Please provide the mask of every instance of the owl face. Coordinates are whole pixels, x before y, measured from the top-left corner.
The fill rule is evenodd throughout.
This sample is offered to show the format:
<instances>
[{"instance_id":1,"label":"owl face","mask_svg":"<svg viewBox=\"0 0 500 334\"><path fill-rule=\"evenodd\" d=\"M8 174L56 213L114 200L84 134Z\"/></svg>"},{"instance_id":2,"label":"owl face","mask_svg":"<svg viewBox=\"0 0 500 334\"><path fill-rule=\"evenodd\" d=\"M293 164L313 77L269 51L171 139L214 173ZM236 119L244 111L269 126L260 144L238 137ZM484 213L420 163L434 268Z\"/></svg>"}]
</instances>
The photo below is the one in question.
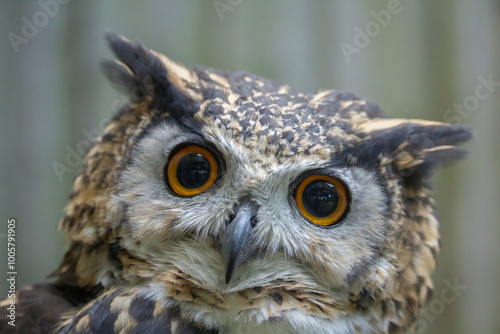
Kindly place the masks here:
<instances>
[{"instance_id":1,"label":"owl face","mask_svg":"<svg viewBox=\"0 0 500 334\"><path fill-rule=\"evenodd\" d=\"M347 93L328 91L314 95L298 93L286 86L243 72L230 73L206 68L187 69L163 56L119 37L109 36L110 44L122 63L105 63L106 72L113 82L121 84L131 95L131 103L112 119L99 143L89 153L84 164L84 172L77 179L67 215L61 224L71 240L71 249L59 271L60 276L89 287L101 283L106 289L117 284L147 287L144 294L166 305L178 307L186 316L213 328L223 323L226 327L252 323L270 327L271 322L282 324L282 330L303 330L311 326L320 332L377 330L387 331L412 325L418 310L432 291L430 276L439 247L437 225L429 192L429 173L438 164L461 157L461 151L453 145L469 138L470 132L464 127L432 122L388 118L374 105Z\"/></svg>"},{"instance_id":2,"label":"owl face","mask_svg":"<svg viewBox=\"0 0 500 334\"><path fill-rule=\"evenodd\" d=\"M279 161L273 154L253 149L210 122L203 125L199 133L194 133L173 123L165 122L152 128L134 149L131 162L120 178L119 204L123 206L125 215L122 225L127 241L123 244L136 255L157 266L174 264L203 285L217 291L232 291L270 285L276 280L297 278L318 291L337 289L344 290L354 274L377 253L384 243L384 235L390 222L386 219L387 198L374 173L361 168L350 168L329 158L313 154L292 157ZM237 215L242 213L245 205L251 207L246 230L234 246L245 259L226 284L225 260L228 234ZM209 187L194 195L181 193L172 185L177 178L186 183L178 173L199 173L200 168L216 170L215 181ZM175 174L169 176L167 171L176 155L192 147L202 148L197 157L205 155L215 160L216 169L209 165L177 166ZM337 217L323 225L321 219L333 215L336 210L341 210ZM204 259L189 259L192 253L202 254ZM302 186L307 192L299 196L298 189ZM206 178L200 177L202 186ZM304 201L309 207L301 206Z\"/></svg>"}]
</instances>

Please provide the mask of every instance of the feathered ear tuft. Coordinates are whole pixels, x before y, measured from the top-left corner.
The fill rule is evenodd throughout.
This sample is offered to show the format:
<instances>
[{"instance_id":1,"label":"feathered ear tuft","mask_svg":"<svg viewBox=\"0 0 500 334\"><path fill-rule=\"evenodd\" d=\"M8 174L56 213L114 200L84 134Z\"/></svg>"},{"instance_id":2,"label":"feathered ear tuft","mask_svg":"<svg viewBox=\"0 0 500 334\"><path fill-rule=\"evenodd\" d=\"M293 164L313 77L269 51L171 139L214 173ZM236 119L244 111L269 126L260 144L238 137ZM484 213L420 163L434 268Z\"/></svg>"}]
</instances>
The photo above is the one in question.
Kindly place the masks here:
<instances>
[{"instance_id":1,"label":"feathered ear tuft","mask_svg":"<svg viewBox=\"0 0 500 334\"><path fill-rule=\"evenodd\" d=\"M196 90L197 79L195 74L183 66L178 64L161 54L155 52L139 44L134 44L125 38L114 34L109 33L105 36L111 49L119 61L106 61L102 63L103 72L111 82L116 84L129 96L133 102L140 102L147 96L151 97L160 111L173 113L181 108L184 113L189 112L189 106L200 99Z\"/></svg>"},{"instance_id":2,"label":"feathered ear tuft","mask_svg":"<svg viewBox=\"0 0 500 334\"><path fill-rule=\"evenodd\" d=\"M383 165L391 164L394 170L399 173L408 185L416 184L427 178L436 167L455 161L464 157L466 151L454 145L470 140L472 136L471 128L466 126L427 121L383 118L369 120L357 129L362 133L364 145L359 148L357 155L365 154L379 160Z\"/></svg>"}]
</instances>

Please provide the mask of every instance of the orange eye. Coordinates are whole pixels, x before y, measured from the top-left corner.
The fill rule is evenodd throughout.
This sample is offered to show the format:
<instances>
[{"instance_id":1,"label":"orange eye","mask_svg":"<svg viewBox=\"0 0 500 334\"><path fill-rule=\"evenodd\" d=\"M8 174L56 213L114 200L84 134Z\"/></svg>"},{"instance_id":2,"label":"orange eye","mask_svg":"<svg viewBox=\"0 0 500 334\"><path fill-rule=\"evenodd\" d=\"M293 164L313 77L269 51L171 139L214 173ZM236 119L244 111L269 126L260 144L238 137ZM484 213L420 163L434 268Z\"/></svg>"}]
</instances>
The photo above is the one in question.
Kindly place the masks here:
<instances>
[{"instance_id":1,"label":"orange eye","mask_svg":"<svg viewBox=\"0 0 500 334\"><path fill-rule=\"evenodd\" d=\"M213 155L207 150L198 146L191 145L184 148L173 155L167 165L166 170L166 176L167 182L171 190L177 194L183 196L193 196L201 193L213 185L217 177L218 167Z\"/></svg>"},{"instance_id":2,"label":"orange eye","mask_svg":"<svg viewBox=\"0 0 500 334\"><path fill-rule=\"evenodd\" d=\"M348 211L349 203L349 197L347 189L341 181L333 177L325 175L312 175L302 180L296 190L295 200L300 211L308 220L318 225L327 226L331 226L340 222L345 216Z\"/></svg>"}]
</instances>

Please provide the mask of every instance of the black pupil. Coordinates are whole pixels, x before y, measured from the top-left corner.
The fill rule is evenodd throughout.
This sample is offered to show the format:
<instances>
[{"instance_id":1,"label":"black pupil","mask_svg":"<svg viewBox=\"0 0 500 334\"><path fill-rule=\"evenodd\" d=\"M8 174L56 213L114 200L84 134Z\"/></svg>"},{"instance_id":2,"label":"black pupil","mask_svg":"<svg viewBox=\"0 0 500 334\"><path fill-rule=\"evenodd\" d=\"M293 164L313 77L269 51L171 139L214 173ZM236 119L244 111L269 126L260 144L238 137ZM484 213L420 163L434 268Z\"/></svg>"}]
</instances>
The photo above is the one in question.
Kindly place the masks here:
<instances>
[{"instance_id":1,"label":"black pupil","mask_svg":"<svg viewBox=\"0 0 500 334\"><path fill-rule=\"evenodd\" d=\"M176 173L179 183L184 187L190 189L196 189L202 187L209 179L211 172L210 165L206 157L201 154L197 153L190 153L183 157L180 161L178 165Z\"/></svg>"},{"instance_id":2,"label":"black pupil","mask_svg":"<svg viewBox=\"0 0 500 334\"><path fill-rule=\"evenodd\" d=\"M322 180L317 180L308 184L305 188L303 192L302 199L304 205L307 211L312 215L318 217L326 217L332 214L336 209L338 205L338 196L337 189L330 183L326 181Z\"/></svg>"}]
</instances>

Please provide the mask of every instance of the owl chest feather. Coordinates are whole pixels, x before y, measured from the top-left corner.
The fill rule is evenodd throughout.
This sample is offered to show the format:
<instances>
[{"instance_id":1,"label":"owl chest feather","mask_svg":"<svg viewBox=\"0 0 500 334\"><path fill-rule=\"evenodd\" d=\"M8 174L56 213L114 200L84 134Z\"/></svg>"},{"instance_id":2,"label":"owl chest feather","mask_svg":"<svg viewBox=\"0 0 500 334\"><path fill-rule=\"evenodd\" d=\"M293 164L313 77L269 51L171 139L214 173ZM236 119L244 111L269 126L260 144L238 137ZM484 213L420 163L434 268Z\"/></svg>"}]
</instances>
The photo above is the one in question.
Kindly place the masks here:
<instances>
[{"instance_id":1,"label":"owl chest feather","mask_svg":"<svg viewBox=\"0 0 500 334\"><path fill-rule=\"evenodd\" d=\"M312 291L305 286L296 282L279 281L264 287L254 287L232 292L211 290L200 287L192 277L178 269L172 268L162 276L162 281L148 284L136 295L154 300L157 309L152 314L161 314L173 309L178 310L183 322L196 324L208 330L215 330L219 333L343 333L363 332L370 327L366 316L349 316L346 310L336 305L333 299L324 294Z\"/></svg>"}]
</instances>

